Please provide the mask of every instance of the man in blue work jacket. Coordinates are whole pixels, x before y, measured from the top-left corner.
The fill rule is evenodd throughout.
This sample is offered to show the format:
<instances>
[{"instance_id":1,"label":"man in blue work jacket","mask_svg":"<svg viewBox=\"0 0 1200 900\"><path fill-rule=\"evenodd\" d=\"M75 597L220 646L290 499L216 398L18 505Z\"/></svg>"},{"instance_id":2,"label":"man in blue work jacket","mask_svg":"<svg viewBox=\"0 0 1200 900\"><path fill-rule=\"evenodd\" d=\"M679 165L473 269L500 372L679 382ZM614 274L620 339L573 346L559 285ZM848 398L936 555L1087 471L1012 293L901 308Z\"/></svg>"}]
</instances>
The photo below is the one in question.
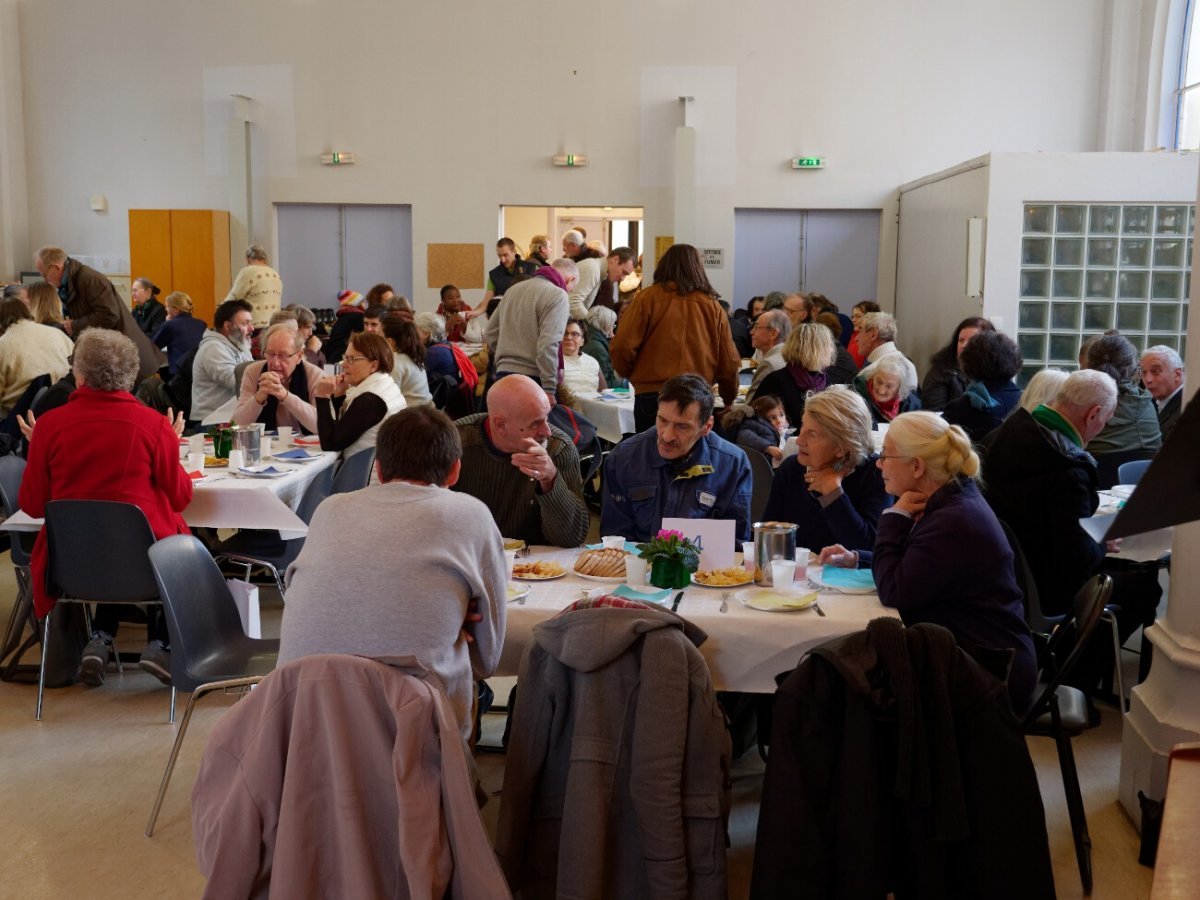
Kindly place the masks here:
<instances>
[{"instance_id":1,"label":"man in blue work jacket","mask_svg":"<svg viewBox=\"0 0 1200 900\"><path fill-rule=\"evenodd\" d=\"M656 426L620 443L605 459L600 534L621 535L632 541L647 541L657 533L664 517L734 519L737 540L750 540L751 469L744 451L712 432L714 397L710 386L699 375L688 373L670 378L659 392Z\"/></svg>"}]
</instances>

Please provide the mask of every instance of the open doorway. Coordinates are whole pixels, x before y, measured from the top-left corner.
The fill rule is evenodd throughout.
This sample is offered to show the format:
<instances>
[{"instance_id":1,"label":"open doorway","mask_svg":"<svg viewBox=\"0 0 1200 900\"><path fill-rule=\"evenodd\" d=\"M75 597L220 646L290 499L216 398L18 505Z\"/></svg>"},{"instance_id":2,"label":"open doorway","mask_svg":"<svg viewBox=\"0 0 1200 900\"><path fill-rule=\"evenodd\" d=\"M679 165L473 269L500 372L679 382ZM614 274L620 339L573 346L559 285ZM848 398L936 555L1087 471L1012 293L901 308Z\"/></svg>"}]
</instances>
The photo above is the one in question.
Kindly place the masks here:
<instances>
[{"instance_id":1,"label":"open doorway","mask_svg":"<svg viewBox=\"0 0 1200 900\"><path fill-rule=\"evenodd\" d=\"M588 240L600 240L607 250L622 246L630 246L640 256L643 250L644 239L643 218L644 212L642 207L554 207L509 205L500 208L500 235L509 237L515 242L522 257L527 257L531 239L536 235L545 235L550 238L555 257L561 254L561 235L572 228L583 229Z\"/></svg>"}]
</instances>

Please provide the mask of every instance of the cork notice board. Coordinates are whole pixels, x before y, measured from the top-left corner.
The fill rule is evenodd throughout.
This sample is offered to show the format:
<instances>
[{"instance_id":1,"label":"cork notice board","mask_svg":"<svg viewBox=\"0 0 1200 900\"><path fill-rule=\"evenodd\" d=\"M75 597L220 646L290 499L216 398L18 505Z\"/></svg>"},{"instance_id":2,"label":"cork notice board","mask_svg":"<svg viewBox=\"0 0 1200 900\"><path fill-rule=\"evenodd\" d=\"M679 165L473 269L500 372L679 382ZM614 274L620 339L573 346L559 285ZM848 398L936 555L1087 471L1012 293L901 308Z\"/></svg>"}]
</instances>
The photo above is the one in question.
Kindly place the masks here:
<instances>
[{"instance_id":1,"label":"cork notice board","mask_svg":"<svg viewBox=\"0 0 1200 900\"><path fill-rule=\"evenodd\" d=\"M453 284L461 289L480 289L484 287L484 244L428 243L427 248L427 288L439 288L445 284Z\"/></svg>"},{"instance_id":2,"label":"cork notice board","mask_svg":"<svg viewBox=\"0 0 1200 900\"><path fill-rule=\"evenodd\" d=\"M670 247L674 245L675 240L673 235L660 235L655 237L654 262L655 268L658 262Z\"/></svg>"}]
</instances>

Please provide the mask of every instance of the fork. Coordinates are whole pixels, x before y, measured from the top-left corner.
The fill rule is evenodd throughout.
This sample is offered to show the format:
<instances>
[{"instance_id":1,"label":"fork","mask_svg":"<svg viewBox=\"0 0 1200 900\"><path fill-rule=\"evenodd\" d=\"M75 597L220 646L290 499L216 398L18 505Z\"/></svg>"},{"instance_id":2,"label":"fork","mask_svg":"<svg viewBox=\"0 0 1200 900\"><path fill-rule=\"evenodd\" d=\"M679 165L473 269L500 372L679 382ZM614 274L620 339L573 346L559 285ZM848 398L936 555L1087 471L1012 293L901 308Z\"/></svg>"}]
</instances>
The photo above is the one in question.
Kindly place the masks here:
<instances>
[{"instance_id":1,"label":"fork","mask_svg":"<svg viewBox=\"0 0 1200 900\"><path fill-rule=\"evenodd\" d=\"M531 554L528 544L526 544L518 550L517 549L515 556L519 558L528 558Z\"/></svg>"}]
</instances>

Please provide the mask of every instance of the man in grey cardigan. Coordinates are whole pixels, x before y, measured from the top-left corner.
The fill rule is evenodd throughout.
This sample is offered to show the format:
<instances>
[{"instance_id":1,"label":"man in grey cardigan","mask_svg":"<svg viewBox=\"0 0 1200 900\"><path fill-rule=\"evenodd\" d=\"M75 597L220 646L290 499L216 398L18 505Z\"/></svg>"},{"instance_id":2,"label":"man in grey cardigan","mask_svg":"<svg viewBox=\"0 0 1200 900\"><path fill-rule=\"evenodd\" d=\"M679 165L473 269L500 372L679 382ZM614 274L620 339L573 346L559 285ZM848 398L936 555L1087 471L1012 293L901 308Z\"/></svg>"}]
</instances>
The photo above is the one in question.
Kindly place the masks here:
<instances>
[{"instance_id":1,"label":"man in grey cardigan","mask_svg":"<svg viewBox=\"0 0 1200 900\"><path fill-rule=\"evenodd\" d=\"M456 428L445 414L426 405L403 409L383 422L376 441L376 465L379 483L356 492L330 496L320 504L309 527L303 550L286 573L286 604L282 623L279 663L314 654L338 653L374 657L414 656L442 680L465 738L469 740L474 728L475 680L489 676L498 664L504 640L508 575L500 533L480 500L446 489L456 484L461 466L462 448ZM369 537L377 528L395 535L434 536L438 539L408 541L400 552L379 552L379 545Z\"/></svg>"},{"instance_id":2,"label":"man in grey cardigan","mask_svg":"<svg viewBox=\"0 0 1200 900\"><path fill-rule=\"evenodd\" d=\"M576 264L568 259L558 259L549 267L541 267L533 278L511 286L489 319L485 334L485 340L495 361L494 369L497 375L520 374L539 382L553 407L559 378L561 342L569 316L568 294L579 276Z\"/></svg>"}]
</instances>

